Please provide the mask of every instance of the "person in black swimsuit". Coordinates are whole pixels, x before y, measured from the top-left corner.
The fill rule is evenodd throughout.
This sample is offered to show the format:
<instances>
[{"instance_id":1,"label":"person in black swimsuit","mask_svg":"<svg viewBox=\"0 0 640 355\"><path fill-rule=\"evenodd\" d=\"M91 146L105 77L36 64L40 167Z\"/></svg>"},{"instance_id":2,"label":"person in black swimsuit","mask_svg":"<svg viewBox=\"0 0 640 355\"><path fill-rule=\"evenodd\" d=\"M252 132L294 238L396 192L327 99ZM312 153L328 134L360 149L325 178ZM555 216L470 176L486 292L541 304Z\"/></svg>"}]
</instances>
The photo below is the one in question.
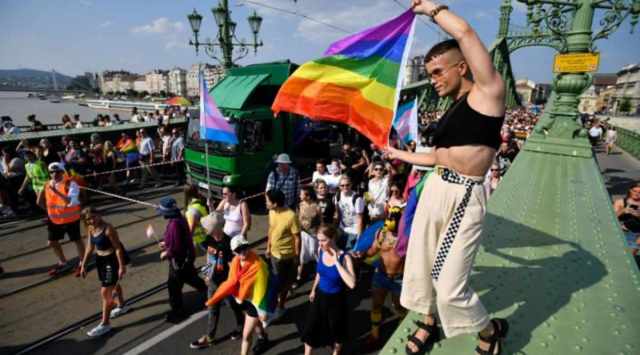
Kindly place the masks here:
<instances>
[{"instance_id":1,"label":"person in black swimsuit","mask_svg":"<svg viewBox=\"0 0 640 355\"><path fill-rule=\"evenodd\" d=\"M96 267L101 284L102 312L102 321L86 334L90 337L99 337L111 331L110 318L114 318L128 312L129 308L124 303L123 292L120 282L126 272L125 253L115 228L110 224L105 222L99 214L97 214L93 208L89 207L84 209L82 213L90 242L81 263L81 276L86 278L87 270L87 263L95 248L96 251ZM117 296L114 300L113 296L114 290Z\"/></svg>"},{"instance_id":2,"label":"person in black swimsuit","mask_svg":"<svg viewBox=\"0 0 640 355\"><path fill-rule=\"evenodd\" d=\"M413 223L407 251L401 297L401 306L424 315L423 319L416 322L418 330L408 338L406 354L425 354L439 338L439 329L436 324L436 311L446 337L479 332L480 342L475 353L482 355L494 355L501 352L502 339L507 335L508 325L505 319L490 319L478 296L468 285L475 255L480 245L486 202L482 181L494 161L501 139L500 134L505 112L505 88L503 80L494 67L488 51L470 25L443 5L427 0L412 0L413 12L431 17L452 39L436 44L425 56L425 68L439 97L450 97L454 102L441 119L433 137L434 149L428 153L412 153L388 147L386 153L390 159L399 159L409 163L424 166L435 166L434 173L428 177L419 200Z\"/></svg>"}]
</instances>

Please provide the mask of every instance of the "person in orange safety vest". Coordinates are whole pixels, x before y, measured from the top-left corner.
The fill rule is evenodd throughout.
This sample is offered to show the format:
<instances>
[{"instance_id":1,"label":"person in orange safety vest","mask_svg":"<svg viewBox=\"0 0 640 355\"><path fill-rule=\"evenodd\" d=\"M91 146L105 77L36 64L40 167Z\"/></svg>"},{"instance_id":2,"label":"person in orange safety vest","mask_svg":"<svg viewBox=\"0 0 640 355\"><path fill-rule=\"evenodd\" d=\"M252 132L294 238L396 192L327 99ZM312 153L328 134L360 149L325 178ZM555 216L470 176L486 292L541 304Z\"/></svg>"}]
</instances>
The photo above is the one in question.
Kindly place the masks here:
<instances>
[{"instance_id":1,"label":"person in orange safety vest","mask_svg":"<svg viewBox=\"0 0 640 355\"><path fill-rule=\"evenodd\" d=\"M48 217L48 246L52 248L55 254L58 258L59 262L49 270L49 274L53 276L72 267L67 261L59 241L64 238L65 233L69 236L69 240L74 242L76 246L80 261L84 254L84 244L81 237L80 229L81 207L79 199L79 187L77 183L65 173L63 166L59 163L55 162L48 165L49 174L52 178L45 184L44 193L39 195L38 204L46 209ZM80 268L78 264L75 270L76 277L80 277Z\"/></svg>"}]
</instances>

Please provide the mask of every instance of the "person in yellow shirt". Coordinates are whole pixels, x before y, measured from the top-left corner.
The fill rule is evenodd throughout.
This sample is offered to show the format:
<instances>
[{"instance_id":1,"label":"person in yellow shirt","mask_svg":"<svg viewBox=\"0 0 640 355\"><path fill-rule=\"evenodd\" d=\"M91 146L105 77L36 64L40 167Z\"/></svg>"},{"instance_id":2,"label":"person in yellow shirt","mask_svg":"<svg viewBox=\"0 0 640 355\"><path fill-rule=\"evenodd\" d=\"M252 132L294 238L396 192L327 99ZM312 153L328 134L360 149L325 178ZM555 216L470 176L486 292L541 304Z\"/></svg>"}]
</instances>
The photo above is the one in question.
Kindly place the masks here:
<instances>
[{"instance_id":1,"label":"person in yellow shirt","mask_svg":"<svg viewBox=\"0 0 640 355\"><path fill-rule=\"evenodd\" d=\"M282 191L273 189L266 192L266 205L269 210L269 226L267 248L266 255L270 260L273 272L278 279L278 298L277 309L271 321L278 319L284 315L287 296L290 289L296 276L297 265L299 261L301 242L301 230L298 219L294 211L285 206L285 197Z\"/></svg>"}]
</instances>

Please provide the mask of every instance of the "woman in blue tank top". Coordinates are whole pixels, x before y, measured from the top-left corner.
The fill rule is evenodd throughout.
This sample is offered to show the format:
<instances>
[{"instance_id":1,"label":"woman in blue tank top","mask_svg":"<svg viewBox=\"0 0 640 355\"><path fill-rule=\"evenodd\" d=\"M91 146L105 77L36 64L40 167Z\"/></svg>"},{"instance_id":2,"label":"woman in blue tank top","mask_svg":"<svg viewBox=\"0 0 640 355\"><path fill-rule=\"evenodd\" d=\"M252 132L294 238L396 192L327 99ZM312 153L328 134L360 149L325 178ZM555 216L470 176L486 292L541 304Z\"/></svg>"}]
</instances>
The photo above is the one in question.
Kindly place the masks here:
<instances>
[{"instance_id":1,"label":"woman in blue tank top","mask_svg":"<svg viewBox=\"0 0 640 355\"><path fill-rule=\"evenodd\" d=\"M336 247L335 242L337 234L335 227L328 225L322 225L318 231L317 237L320 247L320 253L317 265L317 271L310 295L311 305L301 339L305 345L305 355L311 354L313 348L328 346L334 346L333 355L340 354L348 333L347 320L347 308L345 286L352 290L355 286L356 282L353 264L351 257Z\"/></svg>"}]
</instances>

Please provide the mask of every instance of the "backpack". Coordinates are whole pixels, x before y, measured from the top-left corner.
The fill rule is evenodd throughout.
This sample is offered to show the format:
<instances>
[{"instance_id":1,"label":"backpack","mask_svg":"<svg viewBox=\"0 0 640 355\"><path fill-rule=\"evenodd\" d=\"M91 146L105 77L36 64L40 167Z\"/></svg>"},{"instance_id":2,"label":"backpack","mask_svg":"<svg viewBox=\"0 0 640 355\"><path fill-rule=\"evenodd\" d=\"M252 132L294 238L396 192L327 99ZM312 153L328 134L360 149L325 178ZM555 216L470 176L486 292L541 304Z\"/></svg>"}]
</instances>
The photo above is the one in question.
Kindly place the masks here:
<instances>
[{"instance_id":1,"label":"backpack","mask_svg":"<svg viewBox=\"0 0 640 355\"><path fill-rule=\"evenodd\" d=\"M333 200L334 200L335 209L338 211L338 220L341 220L339 204L342 193L339 190L334 196ZM366 203L365 206L364 210L362 214L363 222L363 230L369 223L369 219L368 210L366 207ZM354 192L352 196L351 197L351 205L355 210L355 204L357 199L360 198L364 198L363 196L359 194Z\"/></svg>"}]
</instances>

